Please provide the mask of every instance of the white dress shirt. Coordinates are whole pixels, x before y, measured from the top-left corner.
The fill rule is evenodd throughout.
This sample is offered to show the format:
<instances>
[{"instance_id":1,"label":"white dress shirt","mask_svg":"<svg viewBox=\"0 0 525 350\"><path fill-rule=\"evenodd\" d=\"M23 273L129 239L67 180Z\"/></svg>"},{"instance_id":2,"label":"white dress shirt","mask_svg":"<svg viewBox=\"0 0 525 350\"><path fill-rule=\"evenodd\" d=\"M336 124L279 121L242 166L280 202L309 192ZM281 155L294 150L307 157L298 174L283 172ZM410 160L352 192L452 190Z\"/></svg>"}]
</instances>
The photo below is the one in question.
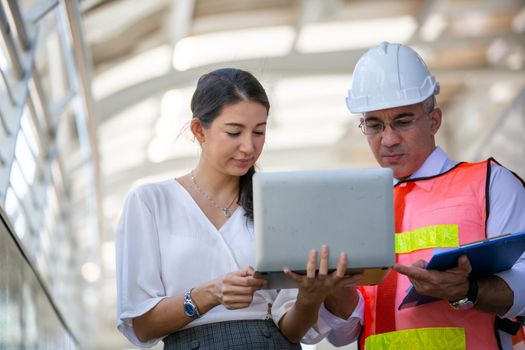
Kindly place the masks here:
<instances>
[{"instance_id":1,"label":"white dress shirt","mask_svg":"<svg viewBox=\"0 0 525 350\"><path fill-rule=\"evenodd\" d=\"M118 304L117 327L133 344L143 347L153 347L160 339L142 342L136 336L133 328L132 319L149 311L165 297L183 294L187 290L226 274L253 265L255 261L255 246L253 223L246 218L244 209L240 206L219 230L212 224L183 186L176 179L157 183L144 185L131 192L127 197L117 229L116 247ZM223 305L218 305L197 319L188 324L185 328L210 323L231 320L265 319L270 316L277 325L280 319L294 304L297 293L296 289L282 290L262 290L255 293L252 304L246 308L228 311ZM360 319L353 314L348 320L339 319L322 307L318 321L308 332L301 342L316 343L328 335L336 334L341 343L348 338L348 329L356 329L355 324ZM268 303L272 304L271 315L267 315Z\"/></svg>"}]
</instances>

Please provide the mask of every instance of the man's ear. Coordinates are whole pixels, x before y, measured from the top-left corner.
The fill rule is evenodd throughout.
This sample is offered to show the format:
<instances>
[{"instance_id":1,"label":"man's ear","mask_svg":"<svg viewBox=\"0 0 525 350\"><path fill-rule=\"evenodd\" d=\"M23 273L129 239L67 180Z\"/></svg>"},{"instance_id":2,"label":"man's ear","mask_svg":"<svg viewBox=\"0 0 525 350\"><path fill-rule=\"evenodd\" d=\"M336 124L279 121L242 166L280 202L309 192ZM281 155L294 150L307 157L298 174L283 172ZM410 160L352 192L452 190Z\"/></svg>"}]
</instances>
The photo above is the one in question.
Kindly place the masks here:
<instances>
[{"instance_id":1,"label":"man's ear","mask_svg":"<svg viewBox=\"0 0 525 350\"><path fill-rule=\"evenodd\" d=\"M205 141L204 129L199 119L194 117L191 121L190 123L190 127L191 131L196 139L199 143L200 144L204 143Z\"/></svg>"},{"instance_id":2,"label":"man's ear","mask_svg":"<svg viewBox=\"0 0 525 350\"><path fill-rule=\"evenodd\" d=\"M437 107L432 111L430 112L429 117L430 115L431 128L432 134L435 135L439 129L441 125L442 117L442 110L438 107Z\"/></svg>"}]
</instances>

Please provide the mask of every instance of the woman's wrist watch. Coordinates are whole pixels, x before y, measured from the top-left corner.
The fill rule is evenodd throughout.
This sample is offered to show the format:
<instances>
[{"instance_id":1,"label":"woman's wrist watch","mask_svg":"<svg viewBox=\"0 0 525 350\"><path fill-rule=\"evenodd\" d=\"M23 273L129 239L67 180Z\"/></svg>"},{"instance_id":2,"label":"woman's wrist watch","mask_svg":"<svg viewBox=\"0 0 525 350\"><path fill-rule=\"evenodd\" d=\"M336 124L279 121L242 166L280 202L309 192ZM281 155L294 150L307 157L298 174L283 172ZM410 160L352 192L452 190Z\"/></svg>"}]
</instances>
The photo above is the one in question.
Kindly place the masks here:
<instances>
[{"instance_id":1,"label":"woman's wrist watch","mask_svg":"<svg viewBox=\"0 0 525 350\"><path fill-rule=\"evenodd\" d=\"M466 297L455 301L449 301L450 306L457 310L468 309L473 308L477 301L478 295L478 286L477 281L473 278L469 276L468 278L469 286L468 291Z\"/></svg>"},{"instance_id":2,"label":"woman's wrist watch","mask_svg":"<svg viewBox=\"0 0 525 350\"><path fill-rule=\"evenodd\" d=\"M195 303L191 297L191 292L194 288L190 289L185 292L184 307L184 311L185 315L193 319L199 318L201 316Z\"/></svg>"}]
</instances>

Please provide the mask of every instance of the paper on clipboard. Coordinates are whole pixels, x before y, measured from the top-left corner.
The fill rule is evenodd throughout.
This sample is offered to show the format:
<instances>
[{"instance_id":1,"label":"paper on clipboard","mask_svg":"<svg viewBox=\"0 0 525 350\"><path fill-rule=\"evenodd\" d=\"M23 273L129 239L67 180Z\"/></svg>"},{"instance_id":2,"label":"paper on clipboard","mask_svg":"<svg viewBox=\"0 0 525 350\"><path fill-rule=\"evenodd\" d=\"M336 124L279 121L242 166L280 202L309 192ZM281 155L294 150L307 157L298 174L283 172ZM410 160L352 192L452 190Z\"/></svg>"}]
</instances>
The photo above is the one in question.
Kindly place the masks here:
<instances>
[{"instance_id":1,"label":"paper on clipboard","mask_svg":"<svg viewBox=\"0 0 525 350\"><path fill-rule=\"evenodd\" d=\"M471 276L483 276L492 274L510 269L525 251L525 231L514 234L498 236L487 240L466 245L457 248L441 250L435 253L425 268L429 270L446 270L457 266L457 260L462 255L467 255L472 267ZM441 299L418 294L412 286L407 290L407 294L399 306L399 310L420 305Z\"/></svg>"}]
</instances>

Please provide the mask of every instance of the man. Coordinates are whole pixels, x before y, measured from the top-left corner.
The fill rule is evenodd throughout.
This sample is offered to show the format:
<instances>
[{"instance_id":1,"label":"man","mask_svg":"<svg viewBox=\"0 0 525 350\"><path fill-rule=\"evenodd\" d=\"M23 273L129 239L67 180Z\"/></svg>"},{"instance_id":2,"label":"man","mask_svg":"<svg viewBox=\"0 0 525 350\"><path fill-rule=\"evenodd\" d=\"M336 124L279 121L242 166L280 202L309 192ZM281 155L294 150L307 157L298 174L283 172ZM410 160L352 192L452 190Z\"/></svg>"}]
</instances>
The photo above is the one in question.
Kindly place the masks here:
<instances>
[{"instance_id":1,"label":"man","mask_svg":"<svg viewBox=\"0 0 525 350\"><path fill-rule=\"evenodd\" d=\"M380 167L391 167L395 180L396 264L381 286L360 288L365 307L360 343L368 349L507 349L525 347L522 330L514 337L510 334L521 326L510 321L525 315L525 255L521 257L511 270L480 278L469 277L471 266L465 255L460 258L457 267L446 271L425 270L424 266L433 254L433 248L452 247L508 233L514 233L525 230L525 185L509 171L490 160L477 163L460 163L450 160L442 149L436 146L435 137L442 122L442 111L436 104L435 95L439 94L439 84L429 72L421 57L409 47L385 42L366 52L359 60L354 71L352 87L348 94L347 105L351 112L362 114L360 126ZM411 283L419 294L436 297L442 300L400 310L398 308Z\"/></svg>"}]
</instances>

